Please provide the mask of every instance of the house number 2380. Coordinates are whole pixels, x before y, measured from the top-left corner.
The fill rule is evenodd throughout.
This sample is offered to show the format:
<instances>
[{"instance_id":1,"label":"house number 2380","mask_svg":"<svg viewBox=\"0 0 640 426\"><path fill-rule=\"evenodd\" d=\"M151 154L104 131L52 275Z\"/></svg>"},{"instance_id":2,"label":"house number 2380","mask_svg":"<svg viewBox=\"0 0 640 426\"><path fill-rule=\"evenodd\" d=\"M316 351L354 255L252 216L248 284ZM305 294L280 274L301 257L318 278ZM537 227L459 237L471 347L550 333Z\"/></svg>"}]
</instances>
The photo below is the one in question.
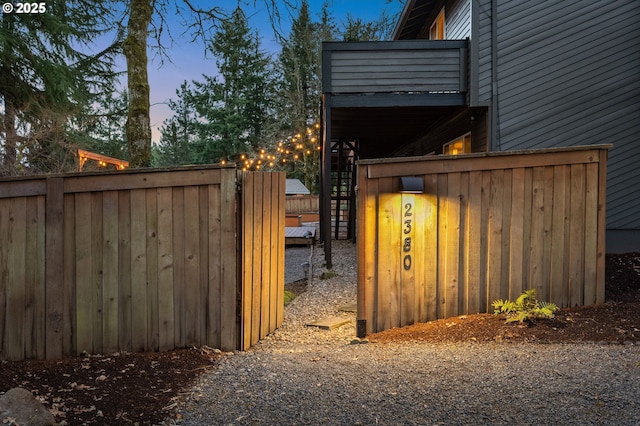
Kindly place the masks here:
<instances>
[{"instance_id":1,"label":"house number 2380","mask_svg":"<svg viewBox=\"0 0 640 426\"><path fill-rule=\"evenodd\" d=\"M403 232L404 236L403 245L403 250L404 254L403 261L403 268L407 271L411 269L412 265L412 258L411 254L412 244L411 234L412 228L412 211L413 205L409 202L404 204L403 224L404 222Z\"/></svg>"}]
</instances>

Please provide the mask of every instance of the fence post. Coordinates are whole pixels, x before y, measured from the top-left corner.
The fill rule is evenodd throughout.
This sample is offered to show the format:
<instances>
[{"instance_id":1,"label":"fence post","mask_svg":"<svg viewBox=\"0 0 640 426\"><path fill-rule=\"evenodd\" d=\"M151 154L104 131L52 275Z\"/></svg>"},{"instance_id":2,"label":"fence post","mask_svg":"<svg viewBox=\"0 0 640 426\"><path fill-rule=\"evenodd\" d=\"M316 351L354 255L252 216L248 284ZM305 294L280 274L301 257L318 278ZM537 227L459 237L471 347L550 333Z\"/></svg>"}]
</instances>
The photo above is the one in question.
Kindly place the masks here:
<instances>
[{"instance_id":1,"label":"fence post","mask_svg":"<svg viewBox=\"0 0 640 426\"><path fill-rule=\"evenodd\" d=\"M46 178L45 227L45 329L45 353L46 359L61 359L63 355L63 310L61 305L64 294L64 268L63 264L64 242L63 218L64 182L62 177Z\"/></svg>"}]
</instances>

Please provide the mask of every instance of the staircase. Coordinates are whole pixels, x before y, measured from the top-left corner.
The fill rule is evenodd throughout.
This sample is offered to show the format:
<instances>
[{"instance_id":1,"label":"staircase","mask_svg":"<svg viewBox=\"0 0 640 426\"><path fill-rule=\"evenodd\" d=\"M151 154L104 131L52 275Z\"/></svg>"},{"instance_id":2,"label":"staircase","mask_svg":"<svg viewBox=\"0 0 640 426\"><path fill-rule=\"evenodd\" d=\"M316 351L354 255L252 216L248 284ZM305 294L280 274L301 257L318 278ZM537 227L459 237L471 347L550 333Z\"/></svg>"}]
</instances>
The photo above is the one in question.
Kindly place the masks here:
<instances>
[{"instance_id":1,"label":"staircase","mask_svg":"<svg viewBox=\"0 0 640 426\"><path fill-rule=\"evenodd\" d=\"M331 208L332 234L334 239L351 239L355 241L355 195L356 173L356 162L358 158L358 141L333 141L331 145Z\"/></svg>"}]
</instances>

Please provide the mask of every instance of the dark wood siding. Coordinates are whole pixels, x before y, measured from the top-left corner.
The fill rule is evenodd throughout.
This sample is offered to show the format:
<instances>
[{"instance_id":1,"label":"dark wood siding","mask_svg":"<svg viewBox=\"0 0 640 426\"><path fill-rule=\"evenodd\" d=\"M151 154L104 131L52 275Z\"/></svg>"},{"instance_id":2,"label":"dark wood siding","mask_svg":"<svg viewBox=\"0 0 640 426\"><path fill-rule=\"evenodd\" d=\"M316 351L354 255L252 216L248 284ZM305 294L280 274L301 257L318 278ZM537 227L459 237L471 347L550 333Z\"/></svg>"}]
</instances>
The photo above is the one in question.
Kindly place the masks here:
<instances>
[{"instance_id":1,"label":"dark wood siding","mask_svg":"<svg viewBox=\"0 0 640 426\"><path fill-rule=\"evenodd\" d=\"M361 93L395 93L462 92L466 90L466 41L406 41L400 42L324 43L324 66L323 92L336 94Z\"/></svg>"}]
</instances>

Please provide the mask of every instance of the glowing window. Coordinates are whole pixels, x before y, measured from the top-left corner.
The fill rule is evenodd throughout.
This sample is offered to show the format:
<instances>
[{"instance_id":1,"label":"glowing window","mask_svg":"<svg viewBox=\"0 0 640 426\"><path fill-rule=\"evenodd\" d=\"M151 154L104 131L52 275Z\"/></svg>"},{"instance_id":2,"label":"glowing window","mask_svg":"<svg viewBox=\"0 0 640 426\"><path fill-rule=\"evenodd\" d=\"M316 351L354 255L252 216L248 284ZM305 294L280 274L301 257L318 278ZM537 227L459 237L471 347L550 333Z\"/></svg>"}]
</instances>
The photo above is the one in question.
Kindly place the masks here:
<instances>
[{"instance_id":1,"label":"glowing window","mask_svg":"<svg viewBox=\"0 0 640 426\"><path fill-rule=\"evenodd\" d=\"M445 13L444 6L437 16L430 28L430 40L444 40L445 36Z\"/></svg>"},{"instance_id":2,"label":"glowing window","mask_svg":"<svg viewBox=\"0 0 640 426\"><path fill-rule=\"evenodd\" d=\"M443 150L444 155L456 155L471 152L471 135L472 134L468 133L444 145Z\"/></svg>"}]
</instances>

